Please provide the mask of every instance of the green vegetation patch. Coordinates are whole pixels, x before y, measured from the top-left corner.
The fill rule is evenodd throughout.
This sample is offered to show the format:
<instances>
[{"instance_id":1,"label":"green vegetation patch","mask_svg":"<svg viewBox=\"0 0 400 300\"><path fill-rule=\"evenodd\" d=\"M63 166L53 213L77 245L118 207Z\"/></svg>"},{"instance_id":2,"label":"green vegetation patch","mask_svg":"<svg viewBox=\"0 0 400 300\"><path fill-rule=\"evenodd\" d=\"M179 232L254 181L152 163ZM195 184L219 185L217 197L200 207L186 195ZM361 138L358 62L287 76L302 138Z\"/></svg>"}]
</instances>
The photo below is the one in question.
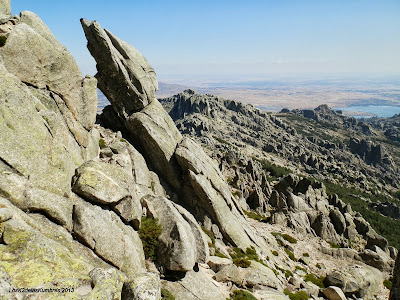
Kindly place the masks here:
<instances>
[{"instance_id":1,"label":"green vegetation patch","mask_svg":"<svg viewBox=\"0 0 400 300\"><path fill-rule=\"evenodd\" d=\"M3 35L4 36L0 36L0 47L2 47L6 44L7 38L7 37Z\"/></svg>"},{"instance_id":2,"label":"green vegetation patch","mask_svg":"<svg viewBox=\"0 0 400 300\"><path fill-rule=\"evenodd\" d=\"M279 255L277 251L273 250L275 251L272 251L272 253L274 256L278 256Z\"/></svg>"},{"instance_id":3,"label":"green vegetation patch","mask_svg":"<svg viewBox=\"0 0 400 300\"><path fill-rule=\"evenodd\" d=\"M383 281L383 285L388 289L391 290L392 286L392 281L388 279L387 279Z\"/></svg>"},{"instance_id":4,"label":"green vegetation patch","mask_svg":"<svg viewBox=\"0 0 400 300\"><path fill-rule=\"evenodd\" d=\"M303 256L306 257L310 257L309 253L303 253Z\"/></svg>"},{"instance_id":5,"label":"green vegetation patch","mask_svg":"<svg viewBox=\"0 0 400 300\"><path fill-rule=\"evenodd\" d=\"M300 270L306 272L308 271L304 268L300 266L297 266L296 264L295 269L296 270Z\"/></svg>"},{"instance_id":6,"label":"green vegetation patch","mask_svg":"<svg viewBox=\"0 0 400 300\"><path fill-rule=\"evenodd\" d=\"M239 258L237 259L233 259L233 263L237 266L242 268L246 268L250 267L251 263L248 259L244 258Z\"/></svg>"},{"instance_id":7,"label":"green vegetation patch","mask_svg":"<svg viewBox=\"0 0 400 300\"><path fill-rule=\"evenodd\" d=\"M215 245L215 237L214 233L210 230L207 229L203 226L201 226L202 229L205 234L210 237L211 240L213 245Z\"/></svg>"},{"instance_id":8,"label":"green vegetation patch","mask_svg":"<svg viewBox=\"0 0 400 300\"><path fill-rule=\"evenodd\" d=\"M257 298L253 296L250 292L243 290L237 290L232 293L230 298L228 299L231 300L257 300Z\"/></svg>"},{"instance_id":9,"label":"green vegetation patch","mask_svg":"<svg viewBox=\"0 0 400 300\"><path fill-rule=\"evenodd\" d=\"M297 260L294 254L289 249L285 248L284 249L284 250L291 260L296 261L297 261Z\"/></svg>"},{"instance_id":10,"label":"green vegetation patch","mask_svg":"<svg viewBox=\"0 0 400 300\"><path fill-rule=\"evenodd\" d=\"M388 240L389 244L400 250L400 220L397 220L386 217L373 210L369 209L368 204L362 199L351 195L358 195L366 198L370 198L374 202L378 201L384 202L388 200L387 198L381 195L374 196L353 188L349 188L341 185L328 182L324 182L326 190L329 195L337 194L341 200L351 205L352 209L360 213L380 235L384 236Z\"/></svg>"},{"instance_id":11,"label":"green vegetation patch","mask_svg":"<svg viewBox=\"0 0 400 300\"><path fill-rule=\"evenodd\" d=\"M175 300L175 298L171 292L169 290L162 288L161 291L161 299L166 300Z\"/></svg>"},{"instance_id":12,"label":"green vegetation patch","mask_svg":"<svg viewBox=\"0 0 400 300\"><path fill-rule=\"evenodd\" d=\"M248 217L258 221L261 222L265 222L265 223L269 221L269 218L263 216L253 211L245 211L244 209L244 212Z\"/></svg>"},{"instance_id":13,"label":"green vegetation patch","mask_svg":"<svg viewBox=\"0 0 400 300\"><path fill-rule=\"evenodd\" d=\"M328 242L331 247L331 248L335 248L336 249L340 248L340 246L332 242Z\"/></svg>"},{"instance_id":14,"label":"green vegetation patch","mask_svg":"<svg viewBox=\"0 0 400 300\"><path fill-rule=\"evenodd\" d=\"M99 145L100 149L106 148L105 147L106 145L104 139L100 139L99 141Z\"/></svg>"},{"instance_id":15,"label":"green vegetation patch","mask_svg":"<svg viewBox=\"0 0 400 300\"><path fill-rule=\"evenodd\" d=\"M295 293L291 293L288 289L285 289L284 292L284 294L288 296L291 300L303 300L310 299L310 295L309 297L306 292L302 291L299 291Z\"/></svg>"},{"instance_id":16,"label":"green vegetation patch","mask_svg":"<svg viewBox=\"0 0 400 300\"><path fill-rule=\"evenodd\" d=\"M258 160L261 164L262 168L269 173L270 178L267 179L271 179L271 181L272 181L276 179L287 175L293 172L289 169L272 163L266 160Z\"/></svg>"},{"instance_id":17,"label":"green vegetation patch","mask_svg":"<svg viewBox=\"0 0 400 300\"><path fill-rule=\"evenodd\" d=\"M293 237L289 235L284 233L284 234L276 232L272 232L272 235L276 237L279 236L281 236L283 238L287 241L293 244L297 243L297 239L296 239Z\"/></svg>"},{"instance_id":18,"label":"green vegetation patch","mask_svg":"<svg viewBox=\"0 0 400 300\"><path fill-rule=\"evenodd\" d=\"M221 138L219 138L219 137L214 135L213 138L219 142L223 144L229 145L231 144L227 141Z\"/></svg>"},{"instance_id":19,"label":"green vegetation patch","mask_svg":"<svg viewBox=\"0 0 400 300\"><path fill-rule=\"evenodd\" d=\"M319 277L311 273L306 275L305 274L304 279L305 281L309 281L321 288L325 288L323 281L325 280L325 277Z\"/></svg>"},{"instance_id":20,"label":"green vegetation patch","mask_svg":"<svg viewBox=\"0 0 400 300\"><path fill-rule=\"evenodd\" d=\"M156 258L156 250L159 242L158 239L162 231L162 228L157 219L154 219L146 217L142 217L141 221L141 225L138 232L143 244L143 248L146 259L149 259L155 262Z\"/></svg>"}]
</instances>

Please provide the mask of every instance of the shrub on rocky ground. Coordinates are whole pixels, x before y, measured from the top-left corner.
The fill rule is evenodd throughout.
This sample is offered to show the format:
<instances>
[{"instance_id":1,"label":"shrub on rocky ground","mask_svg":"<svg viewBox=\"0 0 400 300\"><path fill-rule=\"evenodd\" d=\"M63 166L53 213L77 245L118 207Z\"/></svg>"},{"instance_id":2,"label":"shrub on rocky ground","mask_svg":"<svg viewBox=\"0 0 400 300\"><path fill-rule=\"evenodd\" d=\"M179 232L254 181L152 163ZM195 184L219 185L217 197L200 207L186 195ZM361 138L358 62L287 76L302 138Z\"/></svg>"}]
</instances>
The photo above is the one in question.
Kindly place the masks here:
<instances>
[{"instance_id":1,"label":"shrub on rocky ground","mask_svg":"<svg viewBox=\"0 0 400 300\"><path fill-rule=\"evenodd\" d=\"M310 299L309 295L307 295L307 293L303 291L299 291L295 293L291 293L288 289L285 289L284 292L284 294L288 296L291 300L303 300Z\"/></svg>"},{"instance_id":2,"label":"shrub on rocky ground","mask_svg":"<svg viewBox=\"0 0 400 300\"><path fill-rule=\"evenodd\" d=\"M162 288L161 291L161 299L164 300L175 300L175 298L169 290Z\"/></svg>"},{"instance_id":3,"label":"shrub on rocky ground","mask_svg":"<svg viewBox=\"0 0 400 300\"><path fill-rule=\"evenodd\" d=\"M316 285L321 288L325 288L325 286L323 282L325 278L326 277L318 277L315 275L311 273L306 275L305 274L304 279L305 281L309 281L315 284Z\"/></svg>"},{"instance_id":4,"label":"shrub on rocky ground","mask_svg":"<svg viewBox=\"0 0 400 300\"><path fill-rule=\"evenodd\" d=\"M230 300L257 300L257 298L253 296L250 292L242 290L237 290L235 291L234 291L229 299Z\"/></svg>"},{"instance_id":5,"label":"shrub on rocky ground","mask_svg":"<svg viewBox=\"0 0 400 300\"><path fill-rule=\"evenodd\" d=\"M162 231L161 225L158 222L158 220L147 217L142 217L141 221L141 225L139 229L139 234L141 241L142 239L144 253L146 258L154 261L156 260L156 251L158 244L158 238Z\"/></svg>"}]
</instances>

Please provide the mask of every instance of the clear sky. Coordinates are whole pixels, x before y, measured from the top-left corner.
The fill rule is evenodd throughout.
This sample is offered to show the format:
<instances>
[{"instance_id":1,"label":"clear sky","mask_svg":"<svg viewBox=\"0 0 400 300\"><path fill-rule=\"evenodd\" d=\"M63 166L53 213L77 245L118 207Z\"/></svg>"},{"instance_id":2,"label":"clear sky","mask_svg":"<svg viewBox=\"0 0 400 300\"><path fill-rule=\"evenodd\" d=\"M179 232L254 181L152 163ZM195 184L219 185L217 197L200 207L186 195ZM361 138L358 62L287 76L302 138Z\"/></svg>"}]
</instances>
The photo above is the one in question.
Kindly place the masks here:
<instances>
[{"instance_id":1,"label":"clear sky","mask_svg":"<svg viewBox=\"0 0 400 300\"><path fill-rule=\"evenodd\" d=\"M391 73L400 71L400 0L239 0L212 0L184 1L170 0L166 1L146 0L137 1L71 0L67 1L59 0L46 1L40 0L12 0L12 10L15 15L24 10L30 10L39 15L54 33L61 43L65 45L76 59L83 73L95 74L95 64L86 48L86 41L78 19L83 18L99 21L103 28L107 28L122 39L132 44L147 58L161 78L189 74L193 76L211 74L236 76L236 74L293 73L315 72L324 73L353 72Z\"/></svg>"}]
</instances>

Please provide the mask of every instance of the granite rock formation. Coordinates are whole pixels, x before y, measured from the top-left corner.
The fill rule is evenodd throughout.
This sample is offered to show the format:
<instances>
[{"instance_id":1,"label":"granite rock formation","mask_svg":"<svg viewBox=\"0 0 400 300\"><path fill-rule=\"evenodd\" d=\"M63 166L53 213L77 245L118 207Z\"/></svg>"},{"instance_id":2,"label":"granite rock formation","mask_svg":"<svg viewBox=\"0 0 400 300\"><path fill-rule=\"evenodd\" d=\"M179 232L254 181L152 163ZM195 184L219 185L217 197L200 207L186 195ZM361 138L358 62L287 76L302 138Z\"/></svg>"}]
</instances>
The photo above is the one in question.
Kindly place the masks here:
<instances>
[{"instance_id":1,"label":"granite rock formation","mask_svg":"<svg viewBox=\"0 0 400 300\"><path fill-rule=\"evenodd\" d=\"M88 41L88 47L97 63L98 74L94 77L82 76L71 54L60 44L40 18L31 12L22 12L19 16L11 17L9 1L0 1L0 34L5 42L0 48L0 219L0 290L8 291L12 288L74 289L45 294L46 299L160 299L166 289L178 299L225 299L238 289L251 290L258 299L288 299L284 292L301 290L317 298L320 290L306 275L328 276L329 284L340 287L346 295L362 295L366 300L381 295L383 280L389 277L396 252L367 222L339 200L326 195L323 185L291 174L270 184L260 162L236 151L211 158L200 144L181 133L154 95L158 85L155 72L145 58L134 48L93 22L82 19L81 23ZM229 110L256 118L255 123L232 116L235 122L262 129L264 117L293 136L295 130L277 118L269 117L246 105L232 101L225 101ZM161 227L161 235L154 237L156 259L146 259L145 240L141 235L146 219L151 219ZM202 121L219 114L211 104L201 104L198 110L199 132L216 125ZM112 103L98 119L100 124L96 124L98 86ZM6 292L5 299L42 299L42 294ZM189 101L183 109L176 109L176 114L183 116L199 104ZM270 222L260 222L247 217L251 209ZM348 242L359 239L361 247L352 250ZM336 257L344 258L343 268L337 271ZM327 241L340 243L341 249L330 249ZM309 260L310 255L327 267L319 267ZM355 277L356 286L348 284L351 276ZM313 247L308 255L300 254L308 247ZM226 181L226 173L233 177Z\"/></svg>"}]
</instances>

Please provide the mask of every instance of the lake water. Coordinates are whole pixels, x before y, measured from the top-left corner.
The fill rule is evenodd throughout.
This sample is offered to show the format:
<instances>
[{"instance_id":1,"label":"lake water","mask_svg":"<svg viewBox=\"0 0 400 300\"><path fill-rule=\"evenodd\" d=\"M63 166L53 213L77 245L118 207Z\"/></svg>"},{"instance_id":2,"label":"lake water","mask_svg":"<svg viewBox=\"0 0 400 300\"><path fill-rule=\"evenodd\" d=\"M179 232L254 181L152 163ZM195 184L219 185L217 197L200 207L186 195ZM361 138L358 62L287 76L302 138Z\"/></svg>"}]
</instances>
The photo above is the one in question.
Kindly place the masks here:
<instances>
[{"instance_id":1,"label":"lake water","mask_svg":"<svg viewBox=\"0 0 400 300\"><path fill-rule=\"evenodd\" d=\"M354 116L359 118L362 117L370 117L372 116L368 114L372 114L378 117L391 117L396 114L400 114L400 106L391 106L379 105L381 106L373 105L369 105L365 106L353 106L338 108L333 108L336 110L341 110L349 112L349 115L352 115L351 112L363 112L367 113L366 115L358 114L360 113L354 114Z\"/></svg>"}]
</instances>

